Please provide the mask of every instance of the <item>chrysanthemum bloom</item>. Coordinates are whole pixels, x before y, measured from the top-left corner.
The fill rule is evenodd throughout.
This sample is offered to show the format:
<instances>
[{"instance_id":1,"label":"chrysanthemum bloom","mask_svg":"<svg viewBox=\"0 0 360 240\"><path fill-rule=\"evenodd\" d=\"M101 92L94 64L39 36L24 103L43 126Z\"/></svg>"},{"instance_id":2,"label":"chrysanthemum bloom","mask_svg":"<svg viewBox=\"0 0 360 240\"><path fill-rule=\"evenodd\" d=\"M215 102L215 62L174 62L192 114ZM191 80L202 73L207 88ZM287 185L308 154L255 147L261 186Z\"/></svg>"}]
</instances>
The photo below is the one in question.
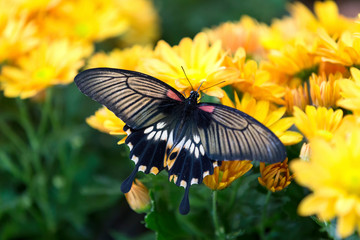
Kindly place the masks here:
<instances>
[{"instance_id":1,"label":"chrysanthemum bloom","mask_svg":"<svg viewBox=\"0 0 360 240\"><path fill-rule=\"evenodd\" d=\"M339 109L335 111L332 109L328 109L324 107L315 108L314 106L306 106L305 112L294 106L294 112L293 112L295 119L295 125L304 136L308 139L310 139L316 136L320 136L327 140L331 139L335 131L341 123L343 118L343 112Z\"/></svg>"},{"instance_id":2,"label":"chrysanthemum bloom","mask_svg":"<svg viewBox=\"0 0 360 240\"><path fill-rule=\"evenodd\" d=\"M319 29L318 34L318 40L317 47L315 52L317 56L321 57L322 61L324 61L339 64L346 66L360 65L360 38L353 33L349 31L343 32L337 41L330 37L328 33L322 29Z\"/></svg>"},{"instance_id":3,"label":"chrysanthemum bloom","mask_svg":"<svg viewBox=\"0 0 360 240\"><path fill-rule=\"evenodd\" d=\"M91 54L92 50L92 46L71 42L64 40L58 40L56 41L45 41L39 46L32 50L29 55L25 55L17 59L15 66L6 65L2 67L2 72L0 78L0 84L1 88L4 92L5 96L10 97L18 97L25 98L32 97L47 88L59 84L66 84L71 83L79 68L83 66L83 59Z\"/></svg>"},{"instance_id":4,"label":"chrysanthemum bloom","mask_svg":"<svg viewBox=\"0 0 360 240\"><path fill-rule=\"evenodd\" d=\"M126 31L129 27L128 20L125 16L121 14L121 9L117 1L111 0L95 0L91 1L83 0L74 1L70 0L63 0L53 8L38 17L38 24L42 31L44 37L49 36L55 38L69 38L75 40L84 40L90 42L103 40L110 37L118 36Z\"/></svg>"},{"instance_id":5,"label":"chrysanthemum bloom","mask_svg":"<svg viewBox=\"0 0 360 240\"><path fill-rule=\"evenodd\" d=\"M102 108L95 112L95 114L87 118L86 121L90 126L100 131L113 135L126 135L126 132L123 131L123 127L125 126L125 123L121 120L112 112L105 107ZM121 144L125 142L126 137L123 138L123 139L118 142L118 144Z\"/></svg>"},{"instance_id":6,"label":"chrysanthemum bloom","mask_svg":"<svg viewBox=\"0 0 360 240\"><path fill-rule=\"evenodd\" d=\"M266 126L278 136L285 145L290 145L298 143L302 140L301 134L287 130L293 125L294 118L290 117L282 118L285 112L285 107L276 108L268 101L256 101L249 93L245 93L241 101L239 99L235 92L235 105L226 95L222 100L222 104L232 107L244 112L253 117ZM222 189L228 186L236 179L240 177L250 170L252 166L250 161L245 160L243 161L224 161L221 166L215 168L214 175L208 176L204 179L204 183L211 189Z\"/></svg>"},{"instance_id":7,"label":"chrysanthemum bloom","mask_svg":"<svg viewBox=\"0 0 360 240\"><path fill-rule=\"evenodd\" d=\"M338 73L334 75L330 74L329 76L325 76L325 74L318 76L314 73L310 78L310 91L311 101L312 105L319 107L320 106L329 108L330 107L336 107L336 103L340 98L340 92L339 81L342 77L342 74Z\"/></svg>"},{"instance_id":8,"label":"chrysanthemum bloom","mask_svg":"<svg viewBox=\"0 0 360 240\"><path fill-rule=\"evenodd\" d=\"M220 167L215 167L213 175L207 175L204 179L203 181L206 186L213 190L220 190L225 188L229 186L233 181L242 176L250 170L253 166L250 160L244 160L242 161L224 161L222 162Z\"/></svg>"},{"instance_id":9,"label":"chrysanthemum bloom","mask_svg":"<svg viewBox=\"0 0 360 240\"><path fill-rule=\"evenodd\" d=\"M342 107L349 110L353 111L354 114L359 115L360 115L360 70L356 68L352 68L350 69L352 78L350 79L343 79L339 81L339 83L341 90L341 94L343 98L338 101L337 104Z\"/></svg>"},{"instance_id":10,"label":"chrysanthemum bloom","mask_svg":"<svg viewBox=\"0 0 360 240\"><path fill-rule=\"evenodd\" d=\"M115 49L109 53L100 52L95 54L90 58L87 68L105 67L118 68L129 70L137 70L137 68L142 59L151 57L153 53L152 49L148 46L133 45L132 47L123 49Z\"/></svg>"},{"instance_id":11,"label":"chrysanthemum bloom","mask_svg":"<svg viewBox=\"0 0 360 240\"><path fill-rule=\"evenodd\" d=\"M148 189L137 179L135 179L129 192L125 194L126 199L131 209L138 213L142 213L146 212L150 210L151 204L151 200L150 198Z\"/></svg>"},{"instance_id":12,"label":"chrysanthemum bloom","mask_svg":"<svg viewBox=\"0 0 360 240\"><path fill-rule=\"evenodd\" d=\"M287 187L291 182L295 175L291 175L289 169L287 162L288 162L288 159L286 159L282 162L276 163L265 166L265 163L263 162L260 163L260 169L261 177L258 177L258 180L261 185L265 187L269 190L273 192L280 191Z\"/></svg>"},{"instance_id":13,"label":"chrysanthemum bloom","mask_svg":"<svg viewBox=\"0 0 360 240\"><path fill-rule=\"evenodd\" d=\"M281 99L284 95L284 88L276 83L271 77L270 72L258 68L258 64L253 60L246 60L246 54L244 49L239 48L233 57L226 56L225 63L227 67L234 69L238 72L237 80L232 86L238 89L242 92L247 92L251 94L255 99L264 100L274 102L278 104L282 104L285 102Z\"/></svg>"},{"instance_id":14,"label":"chrysanthemum bloom","mask_svg":"<svg viewBox=\"0 0 360 240\"><path fill-rule=\"evenodd\" d=\"M205 33L198 33L192 41L190 38L183 38L178 45L172 47L164 41L159 41L154 51L154 57L145 59L139 66L139 70L162 80L163 81L188 95L193 88L196 90L202 83L202 89L215 85L217 85L205 91L206 94L220 98L224 96L224 91L220 88L231 83L235 80L236 71L227 68L223 66L224 53L221 47L221 42L218 41L210 45L208 37ZM187 79L181 67L183 67L189 81Z\"/></svg>"},{"instance_id":15,"label":"chrysanthemum bloom","mask_svg":"<svg viewBox=\"0 0 360 240\"><path fill-rule=\"evenodd\" d=\"M260 42L259 36L261 31L265 26L260 24L256 22L256 20L248 16L243 16L239 22L227 22L220 25L212 29L206 30L211 42L216 42L217 40L221 40L223 49L230 52L234 54L239 48L243 48L247 54L256 59L258 59L265 56L265 50Z\"/></svg>"},{"instance_id":16,"label":"chrysanthemum bloom","mask_svg":"<svg viewBox=\"0 0 360 240\"><path fill-rule=\"evenodd\" d=\"M308 86L306 82L305 81L304 86L301 85L297 87L293 88L286 88L285 97L284 95L285 104L287 111L287 113L292 115L294 107L295 106L303 110L304 110L307 105L309 105L310 101L309 97Z\"/></svg>"},{"instance_id":17,"label":"chrysanthemum bloom","mask_svg":"<svg viewBox=\"0 0 360 240\"><path fill-rule=\"evenodd\" d=\"M39 38L37 34L37 28L33 21L29 21L27 16L23 15L18 17L14 14L12 15L4 16L0 21L0 62L6 61L13 61L18 57L28 52L32 49L39 44Z\"/></svg>"},{"instance_id":18,"label":"chrysanthemum bloom","mask_svg":"<svg viewBox=\"0 0 360 240\"><path fill-rule=\"evenodd\" d=\"M360 135L360 125L350 121L347 121L341 126L345 128L337 131L330 142L320 138L311 139L311 154L310 161L295 160L289 165L296 176L296 181L300 184L310 189L313 192L305 198L300 204L298 210L299 214L305 216L316 214L319 219L325 221L329 221L337 217L337 233L341 238L345 238L351 235L355 229L360 233L360 163L360 153L359 149Z\"/></svg>"}]
</instances>

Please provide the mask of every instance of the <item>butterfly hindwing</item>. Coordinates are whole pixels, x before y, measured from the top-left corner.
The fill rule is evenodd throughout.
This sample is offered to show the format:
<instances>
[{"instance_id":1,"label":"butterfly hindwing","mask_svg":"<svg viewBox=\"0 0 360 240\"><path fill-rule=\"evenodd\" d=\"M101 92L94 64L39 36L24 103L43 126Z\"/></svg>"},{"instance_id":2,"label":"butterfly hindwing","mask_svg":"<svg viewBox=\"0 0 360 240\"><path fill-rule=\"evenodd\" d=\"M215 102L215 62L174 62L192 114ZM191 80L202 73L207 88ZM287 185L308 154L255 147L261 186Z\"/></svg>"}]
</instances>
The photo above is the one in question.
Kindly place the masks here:
<instances>
[{"instance_id":1,"label":"butterfly hindwing","mask_svg":"<svg viewBox=\"0 0 360 240\"><path fill-rule=\"evenodd\" d=\"M252 117L238 110L222 105L211 103L200 103L198 106L199 110L199 114L203 120L198 123L199 133L208 157L212 159L220 161L227 160L242 160L246 159L264 162L273 163L281 161L286 158L286 150L284 146L274 133Z\"/></svg>"},{"instance_id":2,"label":"butterfly hindwing","mask_svg":"<svg viewBox=\"0 0 360 240\"><path fill-rule=\"evenodd\" d=\"M134 129L139 129L151 125L167 116L175 106L181 103L185 98L177 90L157 79L148 75L132 71L108 68L96 68L86 70L77 75L74 80L79 89L86 95L105 106L129 126Z\"/></svg>"}]
</instances>

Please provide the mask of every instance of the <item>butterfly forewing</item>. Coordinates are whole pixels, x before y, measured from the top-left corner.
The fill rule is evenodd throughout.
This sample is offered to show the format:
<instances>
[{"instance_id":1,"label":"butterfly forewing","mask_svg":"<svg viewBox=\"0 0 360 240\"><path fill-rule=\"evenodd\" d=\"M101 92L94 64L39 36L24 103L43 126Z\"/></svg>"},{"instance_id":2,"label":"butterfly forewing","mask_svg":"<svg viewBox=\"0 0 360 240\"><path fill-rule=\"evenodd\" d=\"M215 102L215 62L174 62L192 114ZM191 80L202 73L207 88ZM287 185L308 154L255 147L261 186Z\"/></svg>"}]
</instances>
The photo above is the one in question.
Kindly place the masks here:
<instances>
[{"instance_id":1,"label":"butterfly forewing","mask_svg":"<svg viewBox=\"0 0 360 240\"><path fill-rule=\"evenodd\" d=\"M249 115L232 108L223 105L208 103L201 103L199 106L200 115L205 115L201 118L206 120L198 123L200 137L208 156L212 159L220 161L225 160L242 160L246 159L272 163L281 161L286 158L286 150L284 146L274 133Z\"/></svg>"},{"instance_id":2,"label":"butterfly forewing","mask_svg":"<svg viewBox=\"0 0 360 240\"><path fill-rule=\"evenodd\" d=\"M173 88L159 80L150 76L140 73L131 71L106 68L98 68L86 70L77 75L74 81L82 92L86 95L105 106L128 125L132 128L137 129L149 126L162 119L172 112L173 107L183 101L184 97Z\"/></svg>"}]
</instances>

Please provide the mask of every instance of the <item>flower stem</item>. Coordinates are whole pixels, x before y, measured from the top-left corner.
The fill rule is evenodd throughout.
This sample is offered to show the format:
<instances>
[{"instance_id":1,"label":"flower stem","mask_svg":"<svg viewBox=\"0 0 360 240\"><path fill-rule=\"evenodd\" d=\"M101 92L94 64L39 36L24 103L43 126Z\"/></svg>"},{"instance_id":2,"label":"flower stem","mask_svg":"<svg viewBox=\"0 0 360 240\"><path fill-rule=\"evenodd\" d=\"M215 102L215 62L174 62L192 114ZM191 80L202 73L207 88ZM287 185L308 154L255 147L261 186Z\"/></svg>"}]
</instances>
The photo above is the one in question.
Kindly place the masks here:
<instances>
[{"instance_id":1,"label":"flower stem","mask_svg":"<svg viewBox=\"0 0 360 240\"><path fill-rule=\"evenodd\" d=\"M216 190L212 192L212 216L215 229L215 233L216 239L225 239L225 233L224 229L220 224L218 220L217 211L217 196L218 192Z\"/></svg>"},{"instance_id":2,"label":"flower stem","mask_svg":"<svg viewBox=\"0 0 360 240\"><path fill-rule=\"evenodd\" d=\"M267 215L267 211L268 205L270 198L272 192L271 191L267 191L267 193L263 209L261 217L260 232L260 236L262 240L264 240L266 239L265 232L265 223Z\"/></svg>"}]
</instances>

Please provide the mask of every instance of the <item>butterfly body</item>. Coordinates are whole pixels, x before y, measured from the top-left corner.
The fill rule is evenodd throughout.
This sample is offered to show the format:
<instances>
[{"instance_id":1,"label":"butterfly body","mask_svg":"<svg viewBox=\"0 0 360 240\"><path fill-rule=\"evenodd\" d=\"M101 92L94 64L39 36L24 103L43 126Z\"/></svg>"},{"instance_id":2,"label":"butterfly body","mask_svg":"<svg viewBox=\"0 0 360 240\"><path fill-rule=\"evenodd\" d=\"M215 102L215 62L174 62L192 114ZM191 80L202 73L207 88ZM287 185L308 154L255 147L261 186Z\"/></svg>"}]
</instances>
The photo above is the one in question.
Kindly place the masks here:
<instances>
[{"instance_id":1,"label":"butterfly body","mask_svg":"<svg viewBox=\"0 0 360 240\"><path fill-rule=\"evenodd\" d=\"M165 169L169 172L169 180L185 188L185 193L180 206L180 212L185 214L190 210L188 197L190 186L194 184L200 184L205 176L213 174L214 168L226 160L242 160L247 159L273 163L284 160L286 156L285 148L278 138L267 128L255 119L235 109L218 104L210 103L198 103L199 93L193 90L187 98L173 88L156 78L137 72L119 69L103 68L85 70L76 76L75 83L82 92L107 107L126 123L124 130L129 134L125 142L130 147L130 158L135 162L135 168L128 178L124 181L121 188L122 192L128 192L138 171L156 174Z\"/></svg>"}]
</instances>

